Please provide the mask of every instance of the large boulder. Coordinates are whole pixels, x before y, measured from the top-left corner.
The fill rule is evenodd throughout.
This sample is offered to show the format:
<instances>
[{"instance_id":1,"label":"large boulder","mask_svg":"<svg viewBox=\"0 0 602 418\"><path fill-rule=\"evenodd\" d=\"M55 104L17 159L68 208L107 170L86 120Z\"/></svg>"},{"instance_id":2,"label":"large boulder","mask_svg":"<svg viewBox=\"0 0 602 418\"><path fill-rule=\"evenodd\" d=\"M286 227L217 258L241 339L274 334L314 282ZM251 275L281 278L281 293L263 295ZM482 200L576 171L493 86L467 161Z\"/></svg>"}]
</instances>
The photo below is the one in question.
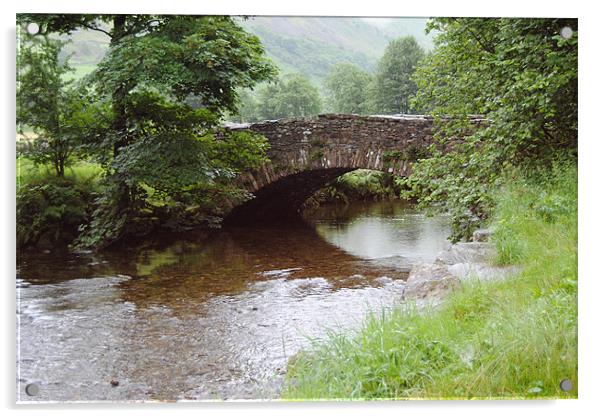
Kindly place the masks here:
<instances>
[{"instance_id":1,"label":"large boulder","mask_svg":"<svg viewBox=\"0 0 602 418\"><path fill-rule=\"evenodd\" d=\"M502 279L517 273L520 269L516 266L497 266L493 264L496 254L496 250L493 244L485 242L465 242L452 245L446 250L439 253L436 259L436 263L440 263L446 265L449 272L455 277L461 280L469 279L490 280Z\"/></svg>"},{"instance_id":2,"label":"large boulder","mask_svg":"<svg viewBox=\"0 0 602 418\"><path fill-rule=\"evenodd\" d=\"M460 263L473 263L487 264L491 262L495 257L496 252L495 248L492 244L484 242L463 242L451 245L448 249L441 251L437 256L435 262L442 263L448 265L452 265Z\"/></svg>"},{"instance_id":3,"label":"large boulder","mask_svg":"<svg viewBox=\"0 0 602 418\"><path fill-rule=\"evenodd\" d=\"M463 281L471 279L486 280L497 280L506 278L519 272L520 270L518 266L497 266L486 264L457 263L452 265L447 266L449 272L454 276Z\"/></svg>"},{"instance_id":4,"label":"large boulder","mask_svg":"<svg viewBox=\"0 0 602 418\"><path fill-rule=\"evenodd\" d=\"M413 267L409 275L403 294L404 298L415 298L436 297L441 297L459 285L459 280L449 272L448 267L441 263L420 263Z\"/></svg>"},{"instance_id":5,"label":"large boulder","mask_svg":"<svg viewBox=\"0 0 602 418\"><path fill-rule=\"evenodd\" d=\"M466 280L494 280L503 279L520 271L518 266L496 266L492 264L496 254L495 248L492 244L484 242L466 242L452 245L447 249L439 253L434 263L422 263L415 265L411 270L404 291L404 298L422 299L428 297L440 298Z\"/></svg>"}]
</instances>

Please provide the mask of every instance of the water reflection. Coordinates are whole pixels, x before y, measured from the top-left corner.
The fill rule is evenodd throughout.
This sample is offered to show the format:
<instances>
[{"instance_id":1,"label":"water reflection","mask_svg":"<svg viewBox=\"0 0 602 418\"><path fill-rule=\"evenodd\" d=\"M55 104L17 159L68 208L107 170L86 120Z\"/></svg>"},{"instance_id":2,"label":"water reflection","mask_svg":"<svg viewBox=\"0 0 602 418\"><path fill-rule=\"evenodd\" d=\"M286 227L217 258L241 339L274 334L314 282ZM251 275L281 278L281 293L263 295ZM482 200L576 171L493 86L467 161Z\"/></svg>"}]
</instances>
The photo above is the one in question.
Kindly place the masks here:
<instances>
[{"instance_id":1,"label":"water reflection","mask_svg":"<svg viewBox=\"0 0 602 418\"><path fill-rule=\"evenodd\" d=\"M189 234L103 255L43 254L24 253L19 255L20 347L18 397L24 397L23 386L33 380L41 385L41 400L84 400L248 398L276 398L287 359L308 343L307 337L321 337L326 327L343 328L356 326L367 310L390 306L399 302L408 267L413 262L431 257L443 246L448 230L443 218L426 218L399 202L324 208L311 219L316 228L241 228L225 230L206 237ZM110 386L110 380L119 380L119 386Z\"/></svg>"},{"instance_id":2,"label":"water reflection","mask_svg":"<svg viewBox=\"0 0 602 418\"><path fill-rule=\"evenodd\" d=\"M439 216L427 218L425 214L414 209L411 205L396 201L374 203L358 203L348 206L329 206L321 208L314 214L316 218L313 222L319 235L329 242L355 256L368 259L378 259L397 258L403 266L405 258L407 265L420 261L429 261L436 254L447 246L448 242L442 238L449 234L449 227L448 218Z\"/></svg>"}]
</instances>

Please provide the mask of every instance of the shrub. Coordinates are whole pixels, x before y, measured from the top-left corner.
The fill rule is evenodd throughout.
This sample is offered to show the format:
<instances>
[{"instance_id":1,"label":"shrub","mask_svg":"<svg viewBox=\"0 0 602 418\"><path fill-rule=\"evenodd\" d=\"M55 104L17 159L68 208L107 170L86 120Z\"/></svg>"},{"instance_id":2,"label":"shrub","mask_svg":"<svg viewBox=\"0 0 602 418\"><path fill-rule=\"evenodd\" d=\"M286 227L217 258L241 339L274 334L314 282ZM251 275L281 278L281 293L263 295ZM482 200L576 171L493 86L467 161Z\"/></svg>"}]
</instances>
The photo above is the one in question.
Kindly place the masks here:
<instances>
[{"instance_id":1,"label":"shrub","mask_svg":"<svg viewBox=\"0 0 602 418\"><path fill-rule=\"evenodd\" d=\"M17 245L20 247L39 244L43 239L49 243L63 242L68 243L76 236L79 226L87 220L90 202L92 201L94 193L91 181L80 181L70 178L61 178L53 176L48 176L33 179L17 188Z\"/></svg>"}]
</instances>

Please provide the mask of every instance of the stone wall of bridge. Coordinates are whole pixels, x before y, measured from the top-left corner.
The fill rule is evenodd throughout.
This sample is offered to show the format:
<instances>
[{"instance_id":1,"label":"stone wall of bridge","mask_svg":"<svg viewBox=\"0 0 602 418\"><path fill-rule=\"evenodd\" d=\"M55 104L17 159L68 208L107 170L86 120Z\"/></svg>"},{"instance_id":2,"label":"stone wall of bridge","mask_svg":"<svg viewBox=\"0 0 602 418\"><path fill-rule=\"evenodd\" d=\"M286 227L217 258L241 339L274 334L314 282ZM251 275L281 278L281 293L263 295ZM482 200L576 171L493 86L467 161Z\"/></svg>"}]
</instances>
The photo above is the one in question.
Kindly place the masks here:
<instances>
[{"instance_id":1,"label":"stone wall of bridge","mask_svg":"<svg viewBox=\"0 0 602 418\"><path fill-rule=\"evenodd\" d=\"M244 129L265 135L271 145L268 154L270 161L257 170L242 174L239 178L240 184L255 195L254 199L233 209L229 218L230 222L243 223L251 220L281 218L286 220L297 215L296 211L307 198L320 188L344 173L360 168L384 171L405 177L410 173L412 164L433 142L434 118L427 116L368 116L328 114L313 117L286 119L249 124L232 125L228 128L235 130ZM473 124L480 124L484 120L474 117Z\"/></svg>"}]
</instances>

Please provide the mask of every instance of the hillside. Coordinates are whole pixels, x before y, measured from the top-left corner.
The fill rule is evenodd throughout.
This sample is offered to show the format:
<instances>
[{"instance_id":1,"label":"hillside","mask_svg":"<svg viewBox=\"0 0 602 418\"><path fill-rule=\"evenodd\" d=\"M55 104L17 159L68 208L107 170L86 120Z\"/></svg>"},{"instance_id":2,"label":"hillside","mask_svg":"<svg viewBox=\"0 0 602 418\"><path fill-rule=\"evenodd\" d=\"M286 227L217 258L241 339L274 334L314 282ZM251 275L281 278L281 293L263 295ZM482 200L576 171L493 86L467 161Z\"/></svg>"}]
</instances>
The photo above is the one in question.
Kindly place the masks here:
<instances>
[{"instance_id":1,"label":"hillside","mask_svg":"<svg viewBox=\"0 0 602 418\"><path fill-rule=\"evenodd\" d=\"M389 41L397 37L409 35L414 36L424 48L428 49L432 47L431 37L424 33L426 18L374 18L370 19L358 18L324 17L255 17L240 21L241 25L249 31L258 35L265 47L268 54L284 72L299 72L319 83L328 73L331 66L339 62L346 61L353 63L369 71L373 70Z\"/></svg>"},{"instance_id":2,"label":"hillside","mask_svg":"<svg viewBox=\"0 0 602 418\"><path fill-rule=\"evenodd\" d=\"M319 84L328 73L332 65L344 61L353 63L369 71L373 70L389 41L397 37L413 35L426 50L432 47L431 37L424 33L426 18L352 18L330 17L251 17L247 19L238 18L241 25L250 32L259 36L266 49L267 53L281 69L281 73L300 72ZM65 47L65 55L70 55L72 64L76 67L78 76L87 73L101 60L108 46L109 39L102 33L91 31L78 31L71 36L72 42Z\"/></svg>"}]
</instances>

